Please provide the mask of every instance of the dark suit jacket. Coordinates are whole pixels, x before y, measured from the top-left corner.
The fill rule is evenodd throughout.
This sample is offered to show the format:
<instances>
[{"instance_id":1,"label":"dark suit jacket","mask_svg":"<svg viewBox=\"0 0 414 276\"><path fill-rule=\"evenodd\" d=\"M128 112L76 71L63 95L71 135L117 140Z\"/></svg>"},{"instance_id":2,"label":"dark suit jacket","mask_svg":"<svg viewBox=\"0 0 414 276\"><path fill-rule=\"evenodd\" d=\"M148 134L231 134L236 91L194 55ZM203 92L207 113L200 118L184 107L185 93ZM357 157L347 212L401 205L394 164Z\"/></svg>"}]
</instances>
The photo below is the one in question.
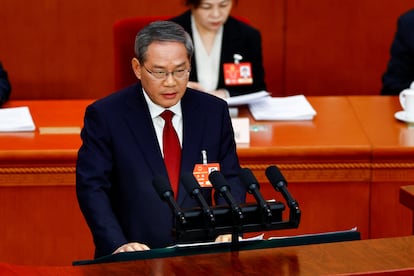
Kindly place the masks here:
<instances>
[{"instance_id":1,"label":"dark suit jacket","mask_svg":"<svg viewBox=\"0 0 414 276\"><path fill-rule=\"evenodd\" d=\"M252 27L230 16L224 25L221 57L220 64L219 80L217 89L224 88L228 90L231 96L235 96L255 92L266 89L264 78L264 70L262 62L262 54L261 35L259 31ZM223 64L226 63L233 63L234 61L233 54L240 54L243 58L242 62L251 62L252 66L253 81L253 85L248 85L226 86L224 81ZM179 24L193 37L191 26L191 11L187 11L181 15L170 20ZM190 77L190 81L197 81L196 60L193 56Z\"/></svg>"},{"instance_id":2,"label":"dark suit jacket","mask_svg":"<svg viewBox=\"0 0 414 276\"><path fill-rule=\"evenodd\" d=\"M2 64L0 62L0 106L9 99L11 91L11 86L8 77L7 73L3 68Z\"/></svg>"},{"instance_id":3,"label":"dark suit jacket","mask_svg":"<svg viewBox=\"0 0 414 276\"><path fill-rule=\"evenodd\" d=\"M399 17L397 24L397 29L393 43L392 43L390 52L391 56L387 69L382 78L383 86L381 92L384 95L398 95L401 91L410 87L410 85L414 80L414 10L410 10Z\"/></svg>"},{"instance_id":4,"label":"dark suit jacket","mask_svg":"<svg viewBox=\"0 0 414 276\"><path fill-rule=\"evenodd\" d=\"M166 203L161 200L152 185L153 178L160 174L167 177L167 173L158 143L150 114L140 84L138 83L98 101L87 107L81 135L83 142L78 154L76 177L77 194L80 207L92 232L96 248L95 257L109 254L123 244L134 241L144 243L153 248L163 247L175 243L171 231L173 224L173 213ZM183 120L183 136L181 173L192 173L196 163L201 163L201 151L206 149L209 162L220 162L222 172L228 180L233 195L238 202L244 202L246 189L237 178L240 168L227 104L219 98L188 88L181 101ZM180 184L177 201L183 209L198 206L196 201L191 198ZM211 188L204 188L204 195L210 205L212 203ZM224 204L223 198L217 198L219 204Z\"/></svg>"}]
</instances>

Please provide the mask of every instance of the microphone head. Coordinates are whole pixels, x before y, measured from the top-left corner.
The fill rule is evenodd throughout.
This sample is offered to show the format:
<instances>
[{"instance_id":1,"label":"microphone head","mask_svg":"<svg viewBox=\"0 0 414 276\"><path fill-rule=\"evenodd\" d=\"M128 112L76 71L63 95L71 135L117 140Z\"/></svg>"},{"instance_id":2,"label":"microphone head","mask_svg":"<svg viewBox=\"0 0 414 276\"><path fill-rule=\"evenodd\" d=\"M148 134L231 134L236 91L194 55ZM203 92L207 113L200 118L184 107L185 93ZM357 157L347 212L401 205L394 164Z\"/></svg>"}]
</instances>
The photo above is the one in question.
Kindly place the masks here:
<instances>
[{"instance_id":1,"label":"microphone head","mask_svg":"<svg viewBox=\"0 0 414 276\"><path fill-rule=\"evenodd\" d=\"M283 183L286 185L287 182L286 181L284 177L280 171L278 167L274 166L269 166L265 171L265 173L268 179L277 191L278 189L278 183L282 182Z\"/></svg>"},{"instance_id":2,"label":"microphone head","mask_svg":"<svg viewBox=\"0 0 414 276\"><path fill-rule=\"evenodd\" d=\"M260 189L260 186L256 178L250 169L246 168L242 168L239 175L240 178L242 183L248 188L248 192L251 193L255 188Z\"/></svg>"},{"instance_id":3,"label":"microphone head","mask_svg":"<svg viewBox=\"0 0 414 276\"><path fill-rule=\"evenodd\" d=\"M186 173L181 176L181 180L188 194L192 195L194 190L200 188L200 186L198 182L192 173Z\"/></svg>"},{"instance_id":4,"label":"microphone head","mask_svg":"<svg viewBox=\"0 0 414 276\"><path fill-rule=\"evenodd\" d=\"M170 184L168 178L162 175L157 175L159 176L154 177L153 182L152 182L155 189L162 200L163 200L170 195L174 197L174 193L173 192Z\"/></svg>"},{"instance_id":5,"label":"microphone head","mask_svg":"<svg viewBox=\"0 0 414 276\"><path fill-rule=\"evenodd\" d=\"M226 190L230 190L229 185L228 187L227 182L223 175L220 171L214 171L209 174L209 180L212 184L215 189L219 191Z\"/></svg>"}]
</instances>

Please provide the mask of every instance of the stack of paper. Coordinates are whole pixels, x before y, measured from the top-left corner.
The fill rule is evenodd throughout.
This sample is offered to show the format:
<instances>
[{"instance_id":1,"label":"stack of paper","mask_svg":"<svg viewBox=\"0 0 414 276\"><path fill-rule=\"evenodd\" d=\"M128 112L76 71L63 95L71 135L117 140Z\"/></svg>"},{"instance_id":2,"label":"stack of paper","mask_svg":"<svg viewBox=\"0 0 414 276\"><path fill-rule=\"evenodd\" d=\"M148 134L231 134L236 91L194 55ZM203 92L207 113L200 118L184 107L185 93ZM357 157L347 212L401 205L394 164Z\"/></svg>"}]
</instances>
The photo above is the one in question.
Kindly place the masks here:
<instances>
[{"instance_id":1,"label":"stack of paper","mask_svg":"<svg viewBox=\"0 0 414 276\"><path fill-rule=\"evenodd\" d=\"M249 108L251 113L255 120L312 120L316 113L316 112L311 105L307 100L304 95L294 95L296 96L280 97L265 97L253 102L249 104Z\"/></svg>"},{"instance_id":2,"label":"stack of paper","mask_svg":"<svg viewBox=\"0 0 414 276\"><path fill-rule=\"evenodd\" d=\"M3 108L0 109L0 132L12 132L27 131L31 131L35 130L35 126L31 115L28 106L23 107Z\"/></svg>"},{"instance_id":3,"label":"stack of paper","mask_svg":"<svg viewBox=\"0 0 414 276\"><path fill-rule=\"evenodd\" d=\"M172 246L166 247L169 248L173 248L194 247L201 246L212 245L222 243L229 243L232 241L226 241L222 242L207 242L189 243L180 243ZM250 238L245 238L239 237L239 241L242 242L259 241L263 240L264 234L265 233L262 233L258 235Z\"/></svg>"},{"instance_id":4,"label":"stack of paper","mask_svg":"<svg viewBox=\"0 0 414 276\"><path fill-rule=\"evenodd\" d=\"M237 106L249 104L257 100L259 100L270 95L270 93L266 91L258 91L260 92L251 93L243 95L230 97L225 99L227 102L228 106Z\"/></svg>"}]
</instances>

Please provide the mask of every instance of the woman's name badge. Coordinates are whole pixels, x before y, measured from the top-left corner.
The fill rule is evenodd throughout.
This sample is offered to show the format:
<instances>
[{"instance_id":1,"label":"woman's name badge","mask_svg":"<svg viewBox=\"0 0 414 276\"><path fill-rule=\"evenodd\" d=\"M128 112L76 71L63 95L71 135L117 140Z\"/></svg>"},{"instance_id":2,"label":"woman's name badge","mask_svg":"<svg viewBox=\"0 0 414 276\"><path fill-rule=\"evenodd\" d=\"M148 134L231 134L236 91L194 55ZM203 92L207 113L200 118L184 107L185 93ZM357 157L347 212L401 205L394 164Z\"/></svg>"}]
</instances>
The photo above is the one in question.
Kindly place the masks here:
<instances>
[{"instance_id":1,"label":"woman's name badge","mask_svg":"<svg viewBox=\"0 0 414 276\"><path fill-rule=\"evenodd\" d=\"M251 64L250 62L242 62L240 63L226 63L223 65L225 84L230 86L233 85L241 85L252 84L253 82Z\"/></svg>"},{"instance_id":2,"label":"woman's name badge","mask_svg":"<svg viewBox=\"0 0 414 276\"><path fill-rule=\"evenodd\" d=\"M219 171L220 167L219 163L210 163L206 164L196 164L193 171L193 174L196 179L201 187L212 187L212 185L208 178L209 174L213 171Z\"/></svg>"}]
</instances>

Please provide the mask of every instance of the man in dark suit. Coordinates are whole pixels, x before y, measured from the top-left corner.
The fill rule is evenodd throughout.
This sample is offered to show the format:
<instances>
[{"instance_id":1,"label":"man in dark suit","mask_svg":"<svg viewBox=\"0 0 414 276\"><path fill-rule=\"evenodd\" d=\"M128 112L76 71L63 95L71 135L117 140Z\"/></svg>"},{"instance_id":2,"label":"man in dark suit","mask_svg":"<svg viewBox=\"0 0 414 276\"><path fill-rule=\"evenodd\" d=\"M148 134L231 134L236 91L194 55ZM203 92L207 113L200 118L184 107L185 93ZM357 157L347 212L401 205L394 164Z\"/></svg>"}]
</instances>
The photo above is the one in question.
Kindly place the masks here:
<instances>
[{"instance_id":1,"label":"man in dark suit","mask_svg":"<svg viewBox=\"0 0 414 276\"><path fill-rule=\"evenodd\" d=\"M381 90L381 94L386 95L398 95L403 90L409 88L414 85L411 85L414 81L414 10L410 10L399 17L397 24L397 30L390 50L391 56L387 69L382 78L383 86Z\"/></svg>"},{"instance_id":2,"label":"man in dark suit","mask_svg":"<svg viewBox=\"0 0 414 276\"><path fill-rule=\"evenodd\" d=\"M4 69L0 61L0 106L8 100L10 96L11 92L11 86L9 81L7 72Z\"/></svg>"},{"instance_id":3,"label":"man in dark suit","mask_svg":"<svg viewBox=\"0 0 414 276\"><path fill-rule=\"evenodd\" d=\"M166 165L163 158L163 143L162 134L164 122L160 114L167 109L174 112L173 123L181 144L181 174L193 172L195 164L202 163L202 150L206 151L208 163L219 163L221 171L228 181L232 194L238 203L245 202L246 189L239 183L238 176L240 167L237 155L233 131L227 105L224 101L216 97L187 87L188 78L193 47L190 36L179 25L169 21L159 21L151 24L138 33L135 45L136 57L132 61L134 72L140 82L99 100L86 108L84 125L81 135L83 143L78 154L76 181L77 195L80 207L91 230L96 248L95 257L121 252L164 247L175 243L171 232L174 222L173 213L166 203L161 200L151 183L157 175L168 176ZM177 203L183 209L198 206L196 201L187 194L180 183L178 190ZM217 204L225 204L223 197L213 196L211 188L202 188L207 201L211 206L214 197Z\"/></svg>"},{"instance_id":4,"label":"man in dark suit","mask_svg":"<svg viewBox=\"0 0 414 276\"><path fill-rule=\"evenodd\" d=\"M222 3L217 3L218 9L222 10L222 19L219 21L223 24L222 35L221 45L221 50L219 58L219 70L216 72L211 72L211 74L218 74L218 81L216 89L223 89L227 90L230 96L236 96L264 90L266 90L264 67L262 61L262 52L261 35L259 31L251 26L231 16L227 16L231 8L231 1L226 1L226 5L224 8ZM226 85L224 75L223 64L228 63L234 63L234 55L239 54L242 58L241 62L250 62L253 79L253 83L241 85ZM171 20L181 25L191 36L194 40L193 26L191 17L201 14L200 21L204 20L209 22L214 21L218 22L219 18L207 19L209 11L217 8L213 6L206 8L200 6L205 4L201 1L186 1L191 9ZM192 58L192 70L190 74L190 82L198 82L199 78L197 70L197 62L203 67L203 61L196 58ZM213 32L214 24L208 32ZM206 21L204 27L210 27ZM195 48L195 52L202 50L199 48ZM200 32L201 38L204 34ZM197 18L194 23L197 25Z\"/></svg>"}]
</instances>

